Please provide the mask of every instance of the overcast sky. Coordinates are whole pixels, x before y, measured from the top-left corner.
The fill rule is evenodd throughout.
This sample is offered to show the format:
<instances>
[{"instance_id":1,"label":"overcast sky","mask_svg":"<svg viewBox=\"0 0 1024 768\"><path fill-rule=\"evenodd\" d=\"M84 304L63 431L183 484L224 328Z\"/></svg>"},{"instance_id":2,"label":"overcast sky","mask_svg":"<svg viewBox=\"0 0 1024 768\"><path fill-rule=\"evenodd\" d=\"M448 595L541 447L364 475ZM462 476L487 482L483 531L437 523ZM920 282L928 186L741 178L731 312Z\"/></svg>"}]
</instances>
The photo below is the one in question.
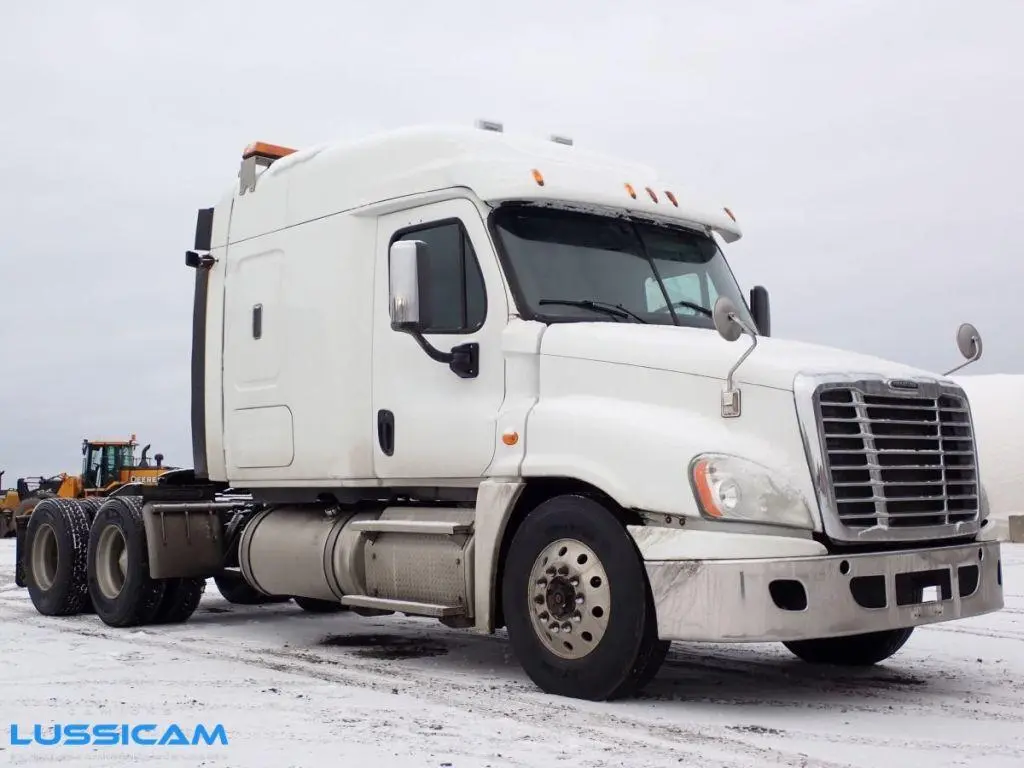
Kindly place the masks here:
<instances>
[{"instance_id":1,"label":"overcast sky","mask_svg":"<svg viewBox=\"0 0 1024 768\"><path fill-rule=\"evenodd\" d=\"M10 486L18 475L77 471L82 437L138 435L178 466L191 466L188 375L193 272L182 263L193 236L195 209L212 204L235 178L241 149L256 138L295 147L423 122L470 124L479 117L504 121L508 132L570 134L578 144L655 166L665 177L732 207L746 235L726 252L743 287L764 283L772 292L773 334L877 354L939 371L958 363L954 331L964 319L976 323L985 339L985 358L968 371L1024 373L1020 188L1024 174L1024 4L1020 0L820 2L513 2L180 2L163 4L94 2L5 2L0 17L0 319L0 465Z\"/></svg>"}]
</instances>

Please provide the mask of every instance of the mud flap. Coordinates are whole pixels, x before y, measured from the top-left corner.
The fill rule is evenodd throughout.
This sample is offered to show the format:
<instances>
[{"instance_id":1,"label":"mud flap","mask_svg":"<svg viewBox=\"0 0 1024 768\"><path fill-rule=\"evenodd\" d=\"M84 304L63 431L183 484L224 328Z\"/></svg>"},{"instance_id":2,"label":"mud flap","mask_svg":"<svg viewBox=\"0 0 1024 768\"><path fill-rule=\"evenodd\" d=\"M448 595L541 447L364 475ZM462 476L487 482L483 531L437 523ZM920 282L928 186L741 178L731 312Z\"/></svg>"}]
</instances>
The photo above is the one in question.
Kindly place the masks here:
<instances>
[{"instance_id":1,"label":"mud flap","mask_svg":"<svg viewBox=\"0 0 1024 768\"><path fill-rule=\"evenodd\" d=\"M24 564L23 563L23 552L25 539L30 515L23 515L14 519L16 532L15 561L15 584L19 587L26 587Z\"/></svg>"}]
</instances>

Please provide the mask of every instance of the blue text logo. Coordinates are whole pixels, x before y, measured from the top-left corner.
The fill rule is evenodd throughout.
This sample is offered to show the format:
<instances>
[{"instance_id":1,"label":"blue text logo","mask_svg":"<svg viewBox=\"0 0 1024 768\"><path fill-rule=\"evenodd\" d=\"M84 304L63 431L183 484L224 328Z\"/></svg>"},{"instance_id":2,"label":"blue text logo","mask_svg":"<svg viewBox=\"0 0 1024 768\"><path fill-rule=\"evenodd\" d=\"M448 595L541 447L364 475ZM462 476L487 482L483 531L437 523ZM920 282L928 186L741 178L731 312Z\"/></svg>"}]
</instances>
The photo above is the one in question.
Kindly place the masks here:
<instances>
[{"instance_id":1,"label":"blue text logo","mask_svg":"<svg viewBox=\"0 0 1024 768\"><path fill-rule=\"evenodd\" d=\"M223 724L217 724L211 728L201 724L190 728L176 724L162 726L155 724L63 724L57 723L48 728L40 724L34 724L29 728L23 730L16 724L10 724L10 745L18 746L188 746L228 744L228 737Z\"/></svg>"}]
</instances>

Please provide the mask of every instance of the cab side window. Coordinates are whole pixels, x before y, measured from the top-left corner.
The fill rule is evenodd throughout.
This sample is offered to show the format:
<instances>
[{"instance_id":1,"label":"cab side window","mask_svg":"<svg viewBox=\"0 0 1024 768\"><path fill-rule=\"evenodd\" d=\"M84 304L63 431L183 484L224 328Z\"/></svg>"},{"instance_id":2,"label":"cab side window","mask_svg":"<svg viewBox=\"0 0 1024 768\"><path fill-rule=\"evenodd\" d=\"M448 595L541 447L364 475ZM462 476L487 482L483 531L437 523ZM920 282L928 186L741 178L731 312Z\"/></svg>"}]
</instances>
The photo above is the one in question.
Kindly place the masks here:
<instances>
[{"instance_id":1,"label":"cab side window","mask_svg":"<svg viewBox=\"0 0 1024 768\"><path fill-rule=\"evenodd\" d=\"M486 296L484 282L477 258L470 239L458 220L440 222L402 231L394 240L418 240L426 243L429 253L429 271L427 279L432 317L432 324L424 329L425 333L461 334L474 332L482 327L486 314Z\"/></svg>"}]
</instances>

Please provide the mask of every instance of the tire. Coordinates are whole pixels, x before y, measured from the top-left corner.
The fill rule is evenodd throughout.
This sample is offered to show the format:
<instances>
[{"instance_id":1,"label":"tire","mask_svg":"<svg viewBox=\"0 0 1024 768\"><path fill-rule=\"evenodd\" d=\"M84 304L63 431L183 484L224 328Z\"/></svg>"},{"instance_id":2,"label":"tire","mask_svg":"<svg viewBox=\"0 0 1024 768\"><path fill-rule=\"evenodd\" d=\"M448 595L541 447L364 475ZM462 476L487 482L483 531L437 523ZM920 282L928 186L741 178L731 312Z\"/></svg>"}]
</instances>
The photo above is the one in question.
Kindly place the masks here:
<instances>
[{"instance_id":1,"label":"tire","mask_svg":"<svg viewBox=\"0 0 1024 768\"><path fill-rule=\"evenodd\" d=\"M668 643L658 639L655 611L642 560L626 529L604 505L580 495L563 495L542 503L526 517L513 538L502 575L502 602L508 635L515 655L531 680L547 693L591 700L609 700L633 695L657 673L668 649Z\"/></svg>"},{"instance_id":2,"label":"tire","mask_svg":"<svg viewBox=\"0 0 1024 768\"><path fill-rule=\"evenodd\" d=\"M850 667L871 666L891 657L902 648L909 639L914 628L910 627L841 637L783 642L784 646L797 657L808 663Z\"/></svg>"},{"instance_id":3,"label":"tire","mask_svg":"<svg viewBox=\"0 0 1024 768\"><path fill-rule=\"evenodd\" d=\"M149 577L148 552L142 514L142 503L140 497L118 497L107 499L98 510L89 535L88 563L89 593L96 613L105 624L116 627L127 627L149 624L160 608L165 594L168 580L156 580Z\"/></svg>"},{"instance_id":4,"label":"tire","mask_svg":"<svg viewBox=\"0 0 1024 768\"><path fill-rule=\"evenodd\" d=\"M95 518L95 514L101 505L103 500L92 498L83 498L79 499L68 500L80 508L91 526ZM95 610L90 596L87 594L85 601L83 604L80 612L84 614L94 614Z\"/></svg>"},{"instance_id":5,"label":"tire","mask_svg":"<svg viewBox=\"0 0 1024 768\"><path fill-rule=\"evenodd\" d=\"M316 613L323 614L340 612L346 608L339 603L326 600L295 596L291 599L303 610L310 613Z\"/></svg>"},{"instance_id":6,"label":"tire","mask_svg":"<svg viewBox=\"0 0 1024 768\"><path fill-rule=\"evenodd\" d=\"M96 514L104 502L104 499L90 497L76 500L86 513L90 521L90 525L94 521Z\"/></svg>"},{"instance_id":7,"label":"tire","mask_svg":"<svg viewBox=\"0 0 1024 768\"><path fill-rule=\"evenodd\" d=\"M31 601L39 613L50 616L68 616L81 612L88 602L87 571L87 545L89 533L89 522L83 511L72 500L49 498L40 501L34 506L25 531L24 554L24 577Z\"/></svg>"},{"instance_id":8,"label":"tire","mask_svg":"<svg viewBox=\"0 0 1024 768\"><path fill-rule=\"evenodd\" d=\"M249 585L239 571L225 570L213 577L215 585L223 597L230 603L242 605L256 605L272 603L286 602L291 598L287 596L271 596L265 595Z\"/></svg>"},{"instance_id":9,"label":"tire","mask_svg":"<svg viewBox=\"0 0 1024 768\"><path fill-rule=\"evenodd\" d=\"M167 580L164 596L151 623L156 624L165 624L184 623L192 616L199 604L206 587L206 578L172 578Z\"/></svg>"},{"instance_id":10,"label":"tire","mask_svg":"<svg viewBox=\"0 0 1024 768\"><path fill-rule=\"evenodd\" d=\"M30 515L34 509L39 503L47 498L53 498L53 495L43 497L35 496L22 500L15 510L15 517L19 517L25 515Z\"/></svg>"},{"instance_id":11,"label":"tire","mask_svg":"<svg viewBox=\"0 0 1024 768\"><path fill-rule=\"evenodd\" d=\"M14 509L2 509L0 512L0 538L7 538L15 535L16 529Z\"/></svg>"}]
</instances>

